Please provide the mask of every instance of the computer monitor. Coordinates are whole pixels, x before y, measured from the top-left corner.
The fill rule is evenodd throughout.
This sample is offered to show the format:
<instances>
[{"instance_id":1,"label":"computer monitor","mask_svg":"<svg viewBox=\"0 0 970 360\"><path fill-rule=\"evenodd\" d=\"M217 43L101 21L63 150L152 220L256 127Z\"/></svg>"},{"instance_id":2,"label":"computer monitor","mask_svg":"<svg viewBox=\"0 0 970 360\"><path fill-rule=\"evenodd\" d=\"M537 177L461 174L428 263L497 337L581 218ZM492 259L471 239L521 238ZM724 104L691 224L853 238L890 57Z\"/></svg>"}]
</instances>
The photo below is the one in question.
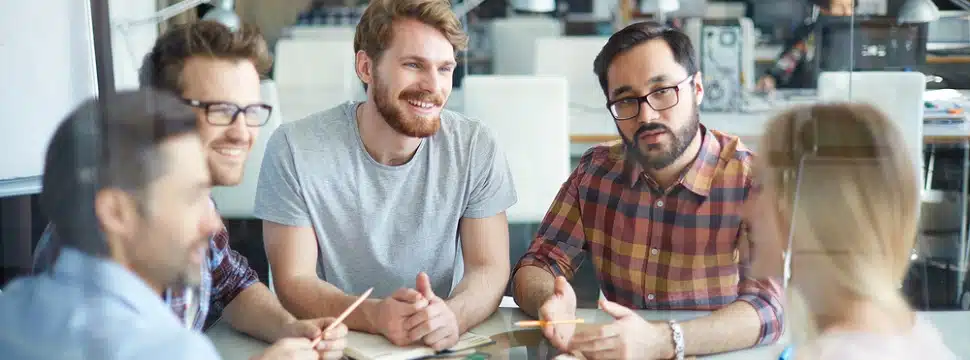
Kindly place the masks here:
<instances>
[{"instance_id":1,"label":"computer monitor","mask_svg":"<svg viewBox=\"0 0 970 360\"><path fill-rule=\"evenodd\" d=\"M814 60L816 73L827 71L877 71L906 70L925 64L927 36L927 24L899 24L894 17L854 17L841 17L819 16L815 30L815 52Z\"/></svg>"}]
</instances>

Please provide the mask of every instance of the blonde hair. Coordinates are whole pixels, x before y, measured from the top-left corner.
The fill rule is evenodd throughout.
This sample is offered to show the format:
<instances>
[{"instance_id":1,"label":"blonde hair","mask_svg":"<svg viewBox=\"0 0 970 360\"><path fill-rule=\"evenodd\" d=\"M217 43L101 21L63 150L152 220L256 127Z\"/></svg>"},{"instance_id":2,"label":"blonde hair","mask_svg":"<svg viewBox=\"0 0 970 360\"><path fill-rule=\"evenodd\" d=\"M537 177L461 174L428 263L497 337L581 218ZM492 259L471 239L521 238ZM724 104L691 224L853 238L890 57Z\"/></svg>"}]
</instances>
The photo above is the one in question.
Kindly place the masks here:
<instances>
[{"instance_id":1,"label":"blonde hair","mask_svg":"<svg viewBox=\"0 0 970 360\"><path fill-rule=\"evenodd\" d=\"M842 103L838 104L819 104L791 109L775 117L768 126L759 149L764 159L763 174L758 174L774 192L781 215L790 217L785 224L790 225L792 264L808 260L819 265L819 271L804 273L792 272L792 283L825 284L824 289L838 296L819 299L801 298L805 288L793 287L789 322L806 338L814 338L828 321L844 319L846 307L841 305L853 300L865 300L889 312L910 310L899 289L908 269L917 229L919 184L915 166L905 147L900 131L880 111L869 105ZM802 317L799 312L806 310L812 312Z\"/></svg>"},{"instance_id":2,"label":"blonde hair","mask_svg":"<svg viewBox=\"0 0 970 360\"><path fill-rule=\"evenodd\" d=\"M379 59L393 39L392 25L395 20L413 19L433 27L441 32L448 40L456 53L467 48L468 39L457 16L452 10L450 2L446 0L373 0L364 11L356 29L354 40L354 53L363 50L370 58Z\"/></svg>"}]
</instances>

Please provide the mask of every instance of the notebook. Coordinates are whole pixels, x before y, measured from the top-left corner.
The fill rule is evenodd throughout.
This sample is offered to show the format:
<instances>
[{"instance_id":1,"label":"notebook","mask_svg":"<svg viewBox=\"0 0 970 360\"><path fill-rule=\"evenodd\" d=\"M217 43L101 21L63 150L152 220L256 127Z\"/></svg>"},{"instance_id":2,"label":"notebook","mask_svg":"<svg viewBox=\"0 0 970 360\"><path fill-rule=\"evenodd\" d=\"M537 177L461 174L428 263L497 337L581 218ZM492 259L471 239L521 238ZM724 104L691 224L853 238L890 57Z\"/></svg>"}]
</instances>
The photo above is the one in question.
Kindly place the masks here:
<instances>
[{"instance_id":1,"label":"notebook","mask_svg":"<svg viewBox=\"0 0 970 360\"><path fill-rule=\"evenodd\" d=\"M348 346L343 354L355 360L410 360L435 355L435 351L427 346L416 345L405 347L399 347L392 344L385 338L380 335L369 334L361 332L351 331L347 337ZM495 342L488 337L468 332L461 336L457 344L449 350L454 353L491 344Z\"/></svg>"}]
</instances>

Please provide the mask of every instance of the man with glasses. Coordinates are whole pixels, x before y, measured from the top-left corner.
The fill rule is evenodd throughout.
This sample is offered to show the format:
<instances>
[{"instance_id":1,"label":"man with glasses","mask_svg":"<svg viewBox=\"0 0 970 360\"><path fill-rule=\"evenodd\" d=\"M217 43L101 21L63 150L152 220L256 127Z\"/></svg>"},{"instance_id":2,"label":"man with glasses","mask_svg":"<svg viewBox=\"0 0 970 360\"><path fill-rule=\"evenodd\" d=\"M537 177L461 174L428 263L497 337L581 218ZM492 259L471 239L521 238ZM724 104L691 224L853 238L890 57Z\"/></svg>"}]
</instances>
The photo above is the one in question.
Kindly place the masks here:
<instances>
[{"instance_id":1,"label":"man with glasses","mask_svg":"<svg viewBox=\"0 0 970 360\"><path fill-rule=\"evenodd\" d=\"M208 20L177 26L162 35L144 61L139 78L144 86L165 90L180 96L183 102L194 110L208 168L215 186L233 186L241 183L246 158L259 133L259 128L268 122L272 108L261 102L260 77L268 72L271 62L265 42L257 29L248 25L235 32L220 24ZM329 319L298 320L282 307L275 295L261 283L245 257L230 249L228 233L223 225L210 237L207 255L200 269L201 277L198 289L168 288L162 295L187 327L203 330L223 316L234 329L271 343L285 338L316 338ZM38 247L35 270L43 270L51 265L61 249L54 229L50 226ZM321 354L328 358L340 358L344 339L322 342Z\"/></svg>"},{"instance_id":2,"label":"man with glasses","mask_svg":"<svg viewBox=\"0 0 970 360\"><path fill-rule=\"evenodd\" d=\"M650 21L628 26L611 37L596 58L594 68L622 140L588 150L555 199L533 243L513 271L514 297L525 313L551 321L575 318L576 296L568 281L587 257L591 258L607 300L600 300L602 309L617 319L614 323L593 331L575 333L575 324L544 327L543 334L562 351L580 351L589 359L681 359L685 356L729 351L776 341L782 332L781 290L778 281L752 278L749 271L750 255L746 224L741 222L740 209L750 190L752 153L735 137L704 127L699 120L699 107L704 89L693 47L684 33ZM629 309L714 311L709 315L685 322L647 322Z\"/></svg>"}]
</instances>

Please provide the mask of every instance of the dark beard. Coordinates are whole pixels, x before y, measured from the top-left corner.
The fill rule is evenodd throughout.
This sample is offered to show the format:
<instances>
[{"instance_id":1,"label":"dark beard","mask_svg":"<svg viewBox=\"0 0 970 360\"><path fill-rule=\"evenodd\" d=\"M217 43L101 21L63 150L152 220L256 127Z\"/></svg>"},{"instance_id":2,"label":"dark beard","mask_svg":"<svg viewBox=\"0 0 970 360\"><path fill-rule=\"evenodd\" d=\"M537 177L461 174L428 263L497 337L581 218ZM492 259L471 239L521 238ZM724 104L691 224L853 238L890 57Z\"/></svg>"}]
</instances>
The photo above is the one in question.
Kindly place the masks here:
<instances>
[{"instance_id":1,"label":"dark beard","mask_svg":"<svg viewBox=\"0 0 970 360\"><path fill-rule=\"evenodd\" d=\"M430 137L436 133L440 127L440 116L435 116L431 119L417 117L406 114L404 110L397 106L391 103L389 91L385 83L382 82L375 72L374 77L374 97L375 105L379 113L388 125L396 131L401 134L409 137L420 138ZM414 90L401 92L399 99L406 100L415 100L429 102L438 106L443 105L443 100L433 94Z\"/></svg>"},{"instance_id":2,"label":"dark beard","mask_svg":"<svg viewBox=\"0 0 970 360\"><path fill-rule=\"evenodd\" d=\"M691 121L679 129L675 132L665 125L658 123L643 124L633 135L633 139L629 139L621 134L622 139L628 156L634 159L646 169L659 170L671 165L675 161L684 153L696 136L700 125L699 120L699 107L695 102L691 117ZM672 142L668 148L655 155L646 155L640 149L639 137L642 133L662 130L672 135ZM659 148L664 145L658 144L650 144L651 149Z\"/></svg>"}]
</instances>

